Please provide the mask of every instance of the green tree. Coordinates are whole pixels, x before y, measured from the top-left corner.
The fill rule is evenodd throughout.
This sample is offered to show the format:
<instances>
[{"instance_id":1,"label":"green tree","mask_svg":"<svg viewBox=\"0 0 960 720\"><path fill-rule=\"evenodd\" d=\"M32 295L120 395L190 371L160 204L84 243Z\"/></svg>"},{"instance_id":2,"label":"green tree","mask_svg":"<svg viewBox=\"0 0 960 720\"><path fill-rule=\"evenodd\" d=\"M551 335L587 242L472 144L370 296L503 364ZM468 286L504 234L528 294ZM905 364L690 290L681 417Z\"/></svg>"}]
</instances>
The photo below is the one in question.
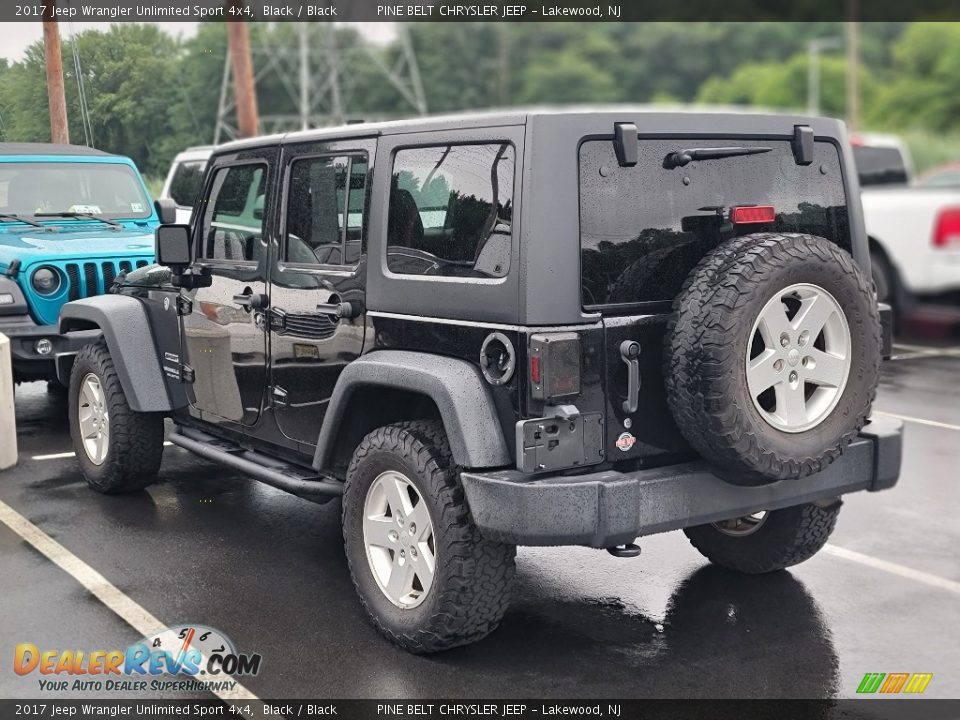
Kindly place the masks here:
<instances>
[{"instance_id":1,"label":"green tree","mask_svg":"<svg viewBox=\"0 0 960 720\"><path fill-rule=\"evenodd\" d=\"M879 93L875 103L869 109L869 118L875 126L887 129L918 128L943 132L960 130L960 23L913 23L894 46L891 79Z\"/></svg>"},{"instance_id":2,"label":"green tree","mask_svg":"<svg viewBox=\"0 0 960 720\"><path fill-rule=\"evenodd\" d=\"M749 63L741 66L730 77L714 77L705 82L697 96L699 102L711 104L750 105L774 109L805 110L807 102L808 70L808 57L804 54L798 54L784 62ZM842 117L846 110L846 60L842 57L833 55L820 57L820 113L829 116ZM869 105L877 95L877 85L872 76L866 69L861 69L860 86L864 104Z\"/></svg>"}]
</instances>

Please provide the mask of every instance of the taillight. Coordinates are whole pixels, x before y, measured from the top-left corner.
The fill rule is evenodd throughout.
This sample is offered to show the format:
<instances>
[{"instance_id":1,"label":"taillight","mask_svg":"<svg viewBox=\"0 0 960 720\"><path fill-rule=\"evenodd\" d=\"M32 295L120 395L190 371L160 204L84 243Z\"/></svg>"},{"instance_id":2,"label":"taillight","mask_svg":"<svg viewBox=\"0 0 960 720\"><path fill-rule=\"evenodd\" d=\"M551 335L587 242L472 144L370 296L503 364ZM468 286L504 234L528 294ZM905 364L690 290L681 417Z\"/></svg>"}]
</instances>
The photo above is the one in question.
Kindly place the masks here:
<instances>
[{"instance_id":1,"label":"taillight","mask_svg":"<svg viewBox=\"0 0 960 720\"><path fill-rule=\"evenodd\" d=\"M934 247L942 249L950 248L955 249L960 249L960 208L946 208L939 213L935 226L932 242Z\"/></svg>"},{"instance_id":2,"label":"taillight","mask_svg":"<svg viewBox=\"0 0 960 720\"><path fill-rule=\"evenodd\" d=\"M530 357L530 376L531 382L535 385L539 385L541 380L540 371L540 357L535 355Z\"/></svg>"},{"instance_id":3,"label":"taillight","mask_svg":"<svg viewBox=\"0 0 960 720\"><path fill-rule=\"evenodd\" d=\"M577 396L580 392L580 342L577 333L561 333L537 334L530 337L530 377L532 398L550 403Z\"/></svg>"},{"instance_id":4,"label":"taillight","mask_svg":"<svg viewBox=\"0 0 960 720\"><path fill-rule=\"evenodd\" d=\"M754 224L763 224L775 222L776 216L776 212L774 206L762 205L754 206L737 206L730 209L730 222L735 225Z\"/></svg>"}]
</instances>

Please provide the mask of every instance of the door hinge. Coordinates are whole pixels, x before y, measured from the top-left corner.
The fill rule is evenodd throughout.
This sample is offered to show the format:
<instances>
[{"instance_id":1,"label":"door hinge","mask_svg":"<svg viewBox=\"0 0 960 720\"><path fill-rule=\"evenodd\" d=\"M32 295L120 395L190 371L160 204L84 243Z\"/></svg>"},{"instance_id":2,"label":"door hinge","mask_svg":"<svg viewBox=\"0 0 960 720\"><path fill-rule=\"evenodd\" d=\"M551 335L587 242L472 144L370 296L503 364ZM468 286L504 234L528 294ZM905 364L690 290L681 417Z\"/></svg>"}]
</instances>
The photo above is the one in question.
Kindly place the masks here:
<instances>
[{"instance_id":1,"label":"door hinge","mask_svg":"<svg viewBox=\"0 0 960 720\"><path fill-rule=\"evenodd\" d=\"M193 302L189 298L182 295L177 296L176 304L177 314L180 316L187 316L191 314L193 309Z\"/></svg>"},{"instance_id":2,"label":"door hinge","mask_svg":"<svg viewBox=\"0 0 960 720\"><path fill-rule=\"evenodd\" d=\"M180 369L180 374L181 380L185 382L192 383L195 381L195 372L193 368L185 364L181 364Z\"/></svg>"},{"instance_id":3,"label":"door hinge","mask_svg":"<svg viewBox=\"0 0 960 720\"><path fill-rule=\"evenodd\" d=\"M271 389L271 395L273 400L273 404L279 406L284 406L288 405L288 394L286 390L278 386L273 386Z\"/></svg>"}]
</instances>

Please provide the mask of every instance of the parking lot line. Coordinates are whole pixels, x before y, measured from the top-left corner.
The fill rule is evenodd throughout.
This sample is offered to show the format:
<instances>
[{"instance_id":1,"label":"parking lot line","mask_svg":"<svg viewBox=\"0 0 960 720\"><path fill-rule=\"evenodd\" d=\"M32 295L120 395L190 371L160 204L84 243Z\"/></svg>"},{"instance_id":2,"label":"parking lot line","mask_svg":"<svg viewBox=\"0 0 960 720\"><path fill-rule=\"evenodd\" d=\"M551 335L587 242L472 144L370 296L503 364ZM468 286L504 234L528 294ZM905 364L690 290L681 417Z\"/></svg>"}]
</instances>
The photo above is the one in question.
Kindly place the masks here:
<instances>
[{"instance_id":1,"label":"parking lot line","mask_svg":"<svg viewBox=\"0 0 960 720\"><path fill-rule=\"evenodd\" d=\"M44 460L63 459L73 457L75 457L75 452L67 452L32 456L31 460ZM173 444L166 440L163 444L165 446L172 446Z\"/></svg>"},{"instance_id":2,"label":"parking lot line","mask_svg":"<svg viewBox=\"0 0 960 720\"><path fill-rule=\"evenodd\" d=\"M956 431L960 431L960 425L957 425L910 416L874 410L873 414L901 420L905 422L909 422Z\"/></svg>"},{"instance_id":3,"label":"parking lot line","mask_svg":"<svg viewBox=\"0 0 960 720\"><path fill-rule=\"evenodd\" d=\"M893 348L901 348L908 351L920 354L933 355L955 355L960 356L960 346L950 347L937 347L898 343L893 344Z\"/></svg>"},{"instance_id":4,"label":"parking lot line","mask_svg":"<svg viewBox=\"0 0 960 720\"><path fill-rule=\"evenodd\" d=\"M886 572L956 594L960 594L960 583L949 579L927 573L905 566L831 544L826 544L823 549L828 554Z\"/></svg>"},{"instance_id":5,"label":"parking lot line","mask_svg":"<svg viewBox=\"0 0 960 720\"><path fill-rule=\"evenodd\" d=\"M53 539L7 504L0 500L0 520L19 536L76 580L119 617L145 637L160 633L168 627L111 583L93 568ZM236 683L232 690L212 690L213 694L226 702L245 701L259 702L258 698L232 676L223 673L217 678Z\"/></svg>"}]
</instances>

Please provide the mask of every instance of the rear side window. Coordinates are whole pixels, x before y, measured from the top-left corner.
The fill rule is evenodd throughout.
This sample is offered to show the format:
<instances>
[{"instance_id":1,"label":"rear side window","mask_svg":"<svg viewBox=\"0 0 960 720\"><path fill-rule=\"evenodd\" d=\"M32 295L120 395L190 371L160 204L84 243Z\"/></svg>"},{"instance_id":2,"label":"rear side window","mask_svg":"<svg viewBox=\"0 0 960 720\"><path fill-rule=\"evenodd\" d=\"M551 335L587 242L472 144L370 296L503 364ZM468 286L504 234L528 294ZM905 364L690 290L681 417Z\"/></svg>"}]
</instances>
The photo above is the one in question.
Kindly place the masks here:
<instances>
[{"instance_id":1,"label":"rear side window","mask_svg":"<svg viewBox=\"0 0 960 720\"><path fill-rule=\"evenodd\" d=\"M171 179L169 190L169 196L177 205L185 207L192 207L200 190L206 162L202 160L184 161L178 164Z\"/></svg>"},{"instance_id":2,"label":"rear side window","mask_svg":"<svg viewBox=\"0 0 960 720\"><path fill-rule=\"evenodd\" d=\"M633 167L619 167L611 140L586 141L580 146L581 302L586 309L672 300L679 292L686 277L701 258L726 238L753 232L773 231L806 233L821 236L849 250L849 229L838 147L828 142L815 142L815 161L809 166L797 165L789 141L701 138L639 140L639 162ZM697 161L670 169L664 167L667 156L680 149L761 146L771 151L758 154ZM722 222L718 210L740 205L773 205L777 214L775 224L734 227Z\"/></svg>"},{"instance_id":3,"label":"rear side window","mask_svg":"<svg viewBox=\"0 0 960 720\"><path fill-rule=\"evenodd\" d=\"M360 258L366 193L367 159L361 156L317 157L298 160L291 165L286 214L286 232L283 259L289 263L335 265L355 264Z\"/></svg>"},{"instance_id":4,"label":"rear side window","mask_svg":"<svg viewBox=\"0 0 960 720\"><path fill-rule=\"evenodd\" d=\"M510 143L489 143L439 146L399 150L395 155L390 194L387 241L388 268L394 273L479 278L502 278L509 272L512 238L513 185L516 152Z\"/></svg>"},{"instance_id":5,"label":"rear side window","mask_svg":"<svg viewBox=\"0 0 960 720\"><path fill-rule=\"evenodd\" d=\"M263 234L266 167L261 164L249 164L224 167L216 170L202 225L204 242L203 257L208 259L247 262L258 261L263 252Z\"/></svg>"}]
</instances>

